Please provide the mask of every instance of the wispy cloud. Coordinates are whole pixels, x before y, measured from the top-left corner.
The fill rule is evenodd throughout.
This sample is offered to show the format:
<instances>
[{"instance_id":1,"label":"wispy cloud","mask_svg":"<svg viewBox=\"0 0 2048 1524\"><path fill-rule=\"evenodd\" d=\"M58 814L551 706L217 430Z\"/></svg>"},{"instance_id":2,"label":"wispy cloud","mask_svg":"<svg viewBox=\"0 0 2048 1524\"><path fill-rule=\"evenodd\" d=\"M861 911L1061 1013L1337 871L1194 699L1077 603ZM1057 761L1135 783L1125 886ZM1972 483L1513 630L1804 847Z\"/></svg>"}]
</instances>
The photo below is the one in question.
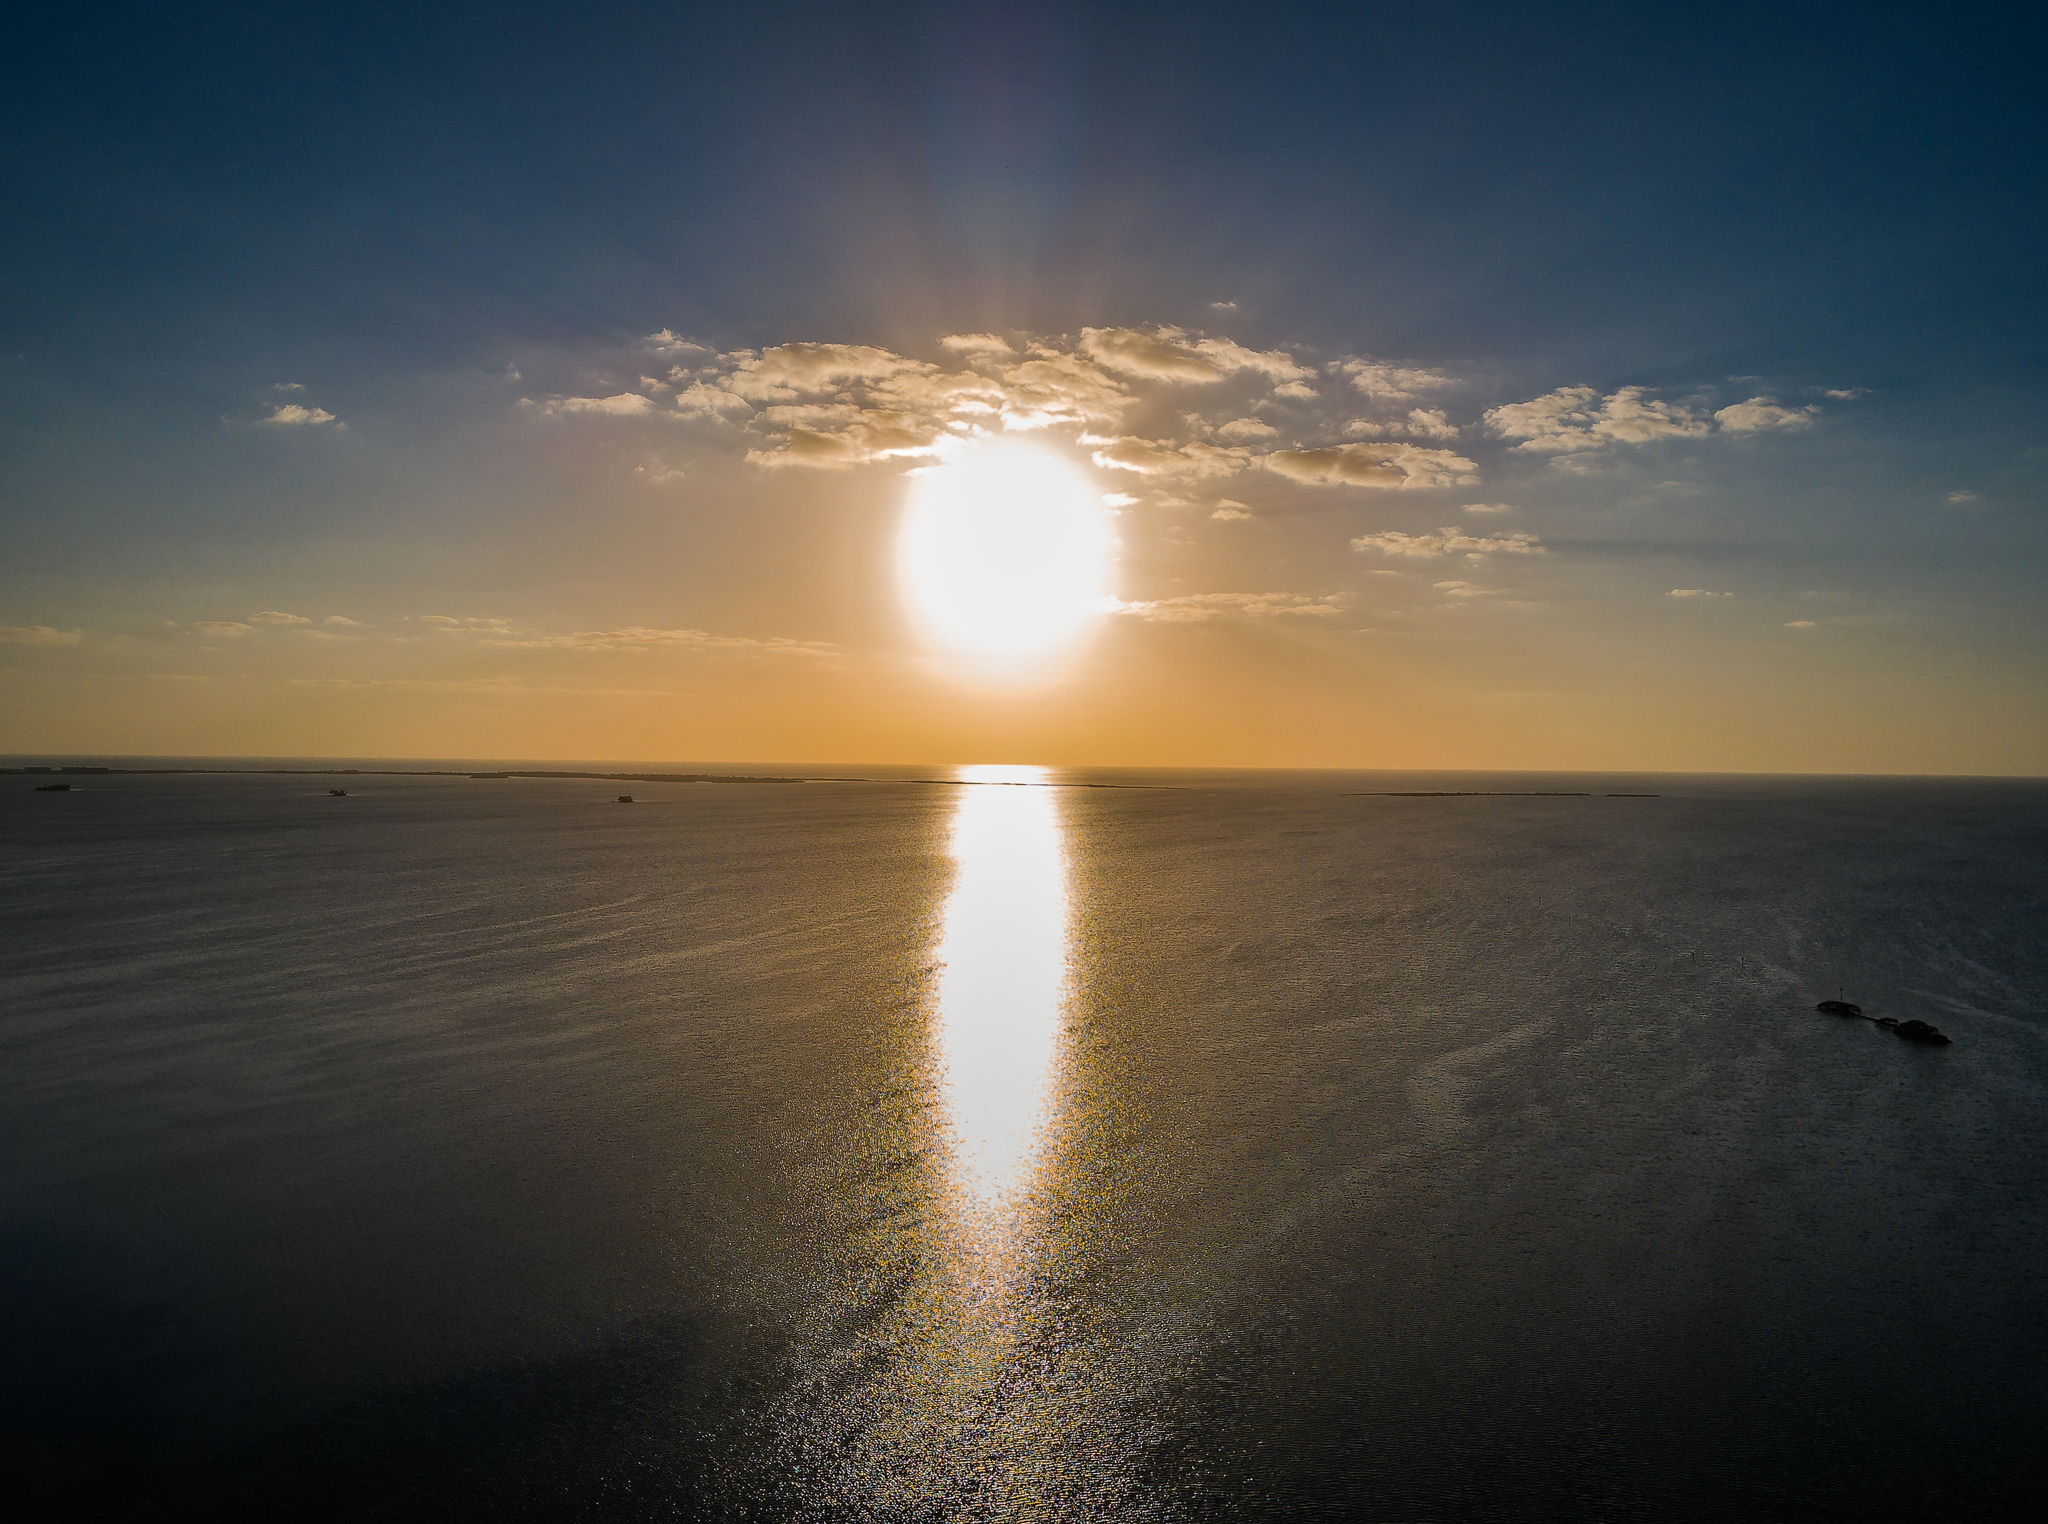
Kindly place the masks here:
<instances>
[{"instance_id":1,"label":"wispy cloud","mask_svg":"<svg viewBox=\"0 0 2048 1524\"><path fill-rule=\"evenodd\" d=\"M68 629L45 625L0 625L0 644L47 646L61 646L78 644L85 638L82 630Z\"/></svg>"},{"instance_id":2,"label":"wispy cloud","mask_svg":"<svg viewBox=\"0 0 2048 1524\"><path fill-rule=\"evenodd\" d=\"M1415 558L1430 558L1463 555L1474 559L1492 554L1540 555L1549 553L1537 535L1520 532L1498 535L1473 535L1454 527L1443 527L1431 533L1412 534L1396 531L1385 531L1353 538L1350 543L1352 550Z\"/></svg>"},{"instance_id":3,"label":"wispy cloud","mask_svg":"<svg viewBox=\"0 0 2048 1524\"><path fill-rule=\"evenodd\" d=\"M1472 484L1479 479L1474 461L1447 450L1407 445L1355 444L1275 452L1263 458L1266 468L1301 484L1400 489L1423 489Z\"/></svg>"},{"instance_id":4,"label":"wispy cloud","mask_svg":"<svg viewBox=\"0 0 2048 1524\"><path fill-rule=\"evenodd\" d=\"M1151 622L1188 623L1230 618L1325 617L1346 612L1348 600L1342 595L1316 595L1280 592L1258 593L1219 592L1120 603L1116 612Z\"/></svg>"}]
</instances>

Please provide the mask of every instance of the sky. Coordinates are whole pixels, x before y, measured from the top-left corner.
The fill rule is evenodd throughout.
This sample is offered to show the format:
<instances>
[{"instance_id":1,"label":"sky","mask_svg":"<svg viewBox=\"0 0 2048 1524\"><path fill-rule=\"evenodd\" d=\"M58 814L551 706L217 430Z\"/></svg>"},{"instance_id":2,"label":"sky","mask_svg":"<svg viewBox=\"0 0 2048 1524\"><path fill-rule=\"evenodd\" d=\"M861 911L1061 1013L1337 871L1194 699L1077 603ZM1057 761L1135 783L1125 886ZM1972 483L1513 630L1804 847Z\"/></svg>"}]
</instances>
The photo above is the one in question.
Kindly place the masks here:
<instances>
[{"instance_id":1,"label":"sky","mask_svg":"<svg viewBox=\"0 0 2048 1524\"><path fill-rule=\"evenodd\" d=\"M798 762L1981 773L2048 773L2041 24L2024 8L1886 6L957 4L46 7L17 24L0 71L0 161L13 228L0 261L0 752ZM1094 487L1118 548L1098 615L1057 661L997 679L938 647L904 600L897 548L907 502L962 449L994 436L1050 453Z\"/></svg>"}]
</instances>

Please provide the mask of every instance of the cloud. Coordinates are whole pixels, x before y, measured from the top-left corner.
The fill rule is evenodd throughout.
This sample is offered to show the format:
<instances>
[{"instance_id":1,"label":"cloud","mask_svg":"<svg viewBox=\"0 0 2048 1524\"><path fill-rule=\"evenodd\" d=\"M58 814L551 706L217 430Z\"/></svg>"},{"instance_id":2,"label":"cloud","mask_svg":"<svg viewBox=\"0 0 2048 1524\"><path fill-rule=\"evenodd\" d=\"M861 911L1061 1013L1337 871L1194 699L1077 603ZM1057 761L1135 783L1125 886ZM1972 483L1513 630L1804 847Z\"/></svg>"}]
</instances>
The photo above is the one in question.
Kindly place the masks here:
<instances>
[{"instance_id":1,"label":"cloud","mask_svg":"<svg viewBox=\"0 0 2048 1524\"><path fill-rule=\"evenodd\" d=\"M293 403L273 404L271 412L259 421L262 425L284 427L331 427L337 430L345 429L346 425L335 415L324 408Z\"/></svg>"},{"instance_id":2,"label":"cloud","mask_svg":"<svg viewBox=\"0 0 2048 1524\"><path fill-rule=\"evenodd\" d=\"M216 620L202 620L192 622L181 627L187 632L210 638L238 638L254 632L254 625L238 621Z\"/></svg>"},{"instance_id":3,"label":"cloud","mask_svg":"<svg viewBox=\"0 0 2048 1524\"><path fill-rule=\"evenodd\" d=\"M1497 435L1518 440L1515 450L1556 453L1598 449L1620 443L1638 444L1676 437L1697 437L1711 432L1712 424L1692 407L1654 399L1646 388L1630 385L1603 397L1594 387L1578 386L1561 388L1529 401L1496 407L1485 414L1486 424Z\"/></svg>"},{"instance_id":4,"label":"cloud","mask_svg":"<svg viewBox=\"0 0 2048 1524\"><path fill-rule=\"evenodd\" d=\"M986 333L963 333L943 336L938 340L941 346L954 352L971 355L992 355L1006 357L1016 354L1015 347L1006 339L998 335Z\"/></svg>"},{"instance_id":5,"label":"cloud","mask_svg":"<svg viewBox=\"0 0 2048 1524\"><path fill-rule=\"evenodd\" d=\"M1479 480L1474 462L1447 450L1405 445L1359 444L1276 452L1262 458L1266 468L1295 481L1312 485L1344 485L1396 489L1422 489L1471 484Z\"/></svg>"},{"instance_id":6,"label":"cloud","mask_svg":"<svg viewBox=\"0 0 2048 1524\"><path fill-rule=\"evenodd\" d=\"M1667 597L1688 600L1721 600L1734 598L1734 594L1730 592L1695 588L1676 588L1669 591Z\"/></svg>"},{"instance_id":7,"label":"cloud","mask_svg":"<svg viewBox=\"0 0 2048 1524\"><path fill-rule=\"evenodd\" d=\"M1084 436L1083 442L1096 446L1091 457L1098 466L1144 475L1157 475L1199 479L1231 475L1242 469L1250 457L1247 451L1195 442L1181 446L1129 436L1106 438Z\"/></svg>"},{"instance_id":8,"label":"cloud","mask_svg":"<svg viewBox=\"0 0 2048 1524\"><path fill-rule=\"evenodd\" d=\"M522 649L564 649L598 651L673 649L812 658L836 654L836 647L829 643L778 637L760 638L720 635L694 628L665 628L631 626L610 630L544 634L523 633L513 630L483 632L479 637L486 645Z\"/></svg>"},{"instance_id":9,"label":"cloud","mask_svg":"<svg viewBox=\"0 0 2048 1524\"><path fill-rule=\"evenodd\" d=\"M1869 394L1869 388L1841 388L1839 389L1822 389L1822 395L1830 399L1841 401L1850 401L1858 399Z\"/></svg>"},{"instance_id":10,"label":"cloud","mask_svg":"<svg viewBox=\"0 0 2048 1524\"><path fill-rule=\"evenodd\" d=\"M1183 330L1164 327L1151 332L1130 328L1082 328L1079 347L1092 360L1110 370L1136 379L1207 385L1239 371L1255 372L1280 385L1306 381L1313 373L1283 351L1255 351L1226 338L1203 338L1190 341Z\"/></svg>"},{"instance_id":11,"label":"cloud","mask_svg":"<svg viewBox=\"0 0 2048 1524\"><path fill-rule=\"evenodd\" d=\"M348 627L359 627L361 622L352 618L336 614L327 616L323 622L329 625Z\"/></svg>"},{"instance_id":12,"label":"cloud","mask_svg":"<svg viewBox=\"0 0 2048 1524\"><path fill-rule=\"evenodd\" d=\"M84 639L84 631L41 625L18 626L0 625L0 644L52 646L77 644Z\"/></svg>"},{"instance_id":13,"label":"cloud","mask_svg":"<svg viewBox=\"0 0 2048 1524\"><path fill-rule=\"evenodd\" d=\"M1982 495L1974 491L1963 489L1957 489L1947 493L1943 500L1947 506L1959 508L1971 508L1983 502Z\"/></svg>"},{"instance_id":14,"label":"cloud","mask_svg":"<svg viewBox=\"0 0 2048 1524\"><path fill-rule=\"evenodd\" d=\"M1794 408L1783 407L1767 397L1757 396L1717 410L1713 416L1725 432L1757 432L1804 429L1812 426L1820 411L1817 406Z\"/></svg>"},{"instance_id":15,"label":"cloud","mask_svg":"<svg viewBox=\"0 0 2048 1524\"><path fill-rule=\"evenodd\" d=\"M1433 583L1434 587L1448 597L1463 599L1471 599L1492 596L1496 590L1469 581L1453 580L1443 580Z\"/></svg>"},{"instance_id":16,"label":"cloud","mask_svg":"<svg viewBox=\"0 0 2048 1524\"><path fill-rule=\"evenodd\" d=\"M908 371L934 369L928 364L873 346L830 343L790 343L769 348L757 354L745 351L724 358L737 362L725 381L725 389L751 401L786 401L830 391L843 383L877 381Z\"/></svg>"},{"instance_id":17,"label":"cloud","mask_svg":"<svg viewBox=\"0 0 2048 1524\"><path fill-rule=\"evenodd\" d=\"M928 422L902 412L840 405L797 407L776 407L765 410L763 420L782 430L782 442L776 449L747 451L747 462L770 469L794 467L837 470L883 459L930 455L939 431Z\"/></svg>"},{"instance_id":18,"label":"cloud","mask_svg":"<svg viewBox=\"0 0 2048 1524\"><path fill-rule=\"evenodd\" d=\"M834 655L838 649L830 643L781 637L756 637L721 635L699 629L629 626L607 630L551 632L528 630L505 618L429 614L413 616L412 622L428 626L448 635L492 648L526 650L635 651L663 649L806 657Z\"/></svg>"},{"instance_id":19,"label":"cloud","mask_svg":"<svg viewBox=\"0 0 2048 1524\"><path fill-rule=\"evenodd\" d=\"M544 416L553 417L588 415L623 417L647 416L655 411L655 403L647 396L635 393L620 393L603 397L556 397L541 402L525 401Z\"/></svg>"},{"instance_id":20,"label":"cloud","mask_svg":"<svg viewBox=\"0 0 2048 1524\"><path fill-rule=\"evenodd\" d=\"M1506 503L1472 503L1463 505L1462 511L1468 513L1495 515L1509 513L1517 511L1514 505Z\"/></svg>"},{"instance_id":21,"label":"cloud","mask_svg":"<svg viewBox=\"0 0 2048 1524\"><path fill-rule=\"evenodd\" d=\"M264 610L247 616L247 622L253 625L288 626L298 626L309 625L313 623L310 618L278 610Z\"/></svg>"},{"instance_id":22,"label":"cloud","mask_svg":"<svg viewBox=\"0 0 2048 1524\"><path fill-rule=\"evenodd\" d=\"M677 392L672 404L676 411L687 418L723 418L727 415L750 412L753 406L747 399L712 383L701 381L692 381Z\"/></svg>"},{"instance_id":23,"label":"cloud","mask_svg":"<svg viewBox=\"0 0 2048 1524\"><path fill-rule=\"evenodd\" d=\"M1812 620L1796 620L1785 622L1784 628L1803 630L1817 628L1817 622Z\"/></svg>"},{"instance_id":24,"label":"cloud","mask_svg":"<svg viewBox=\"0 0 2048 1524\"><path fill-rule=\"evenodd\" d=\"M1209 516L1213 520L1228 522L1249 520L1254 517L1245 504L1229 499L1221 499L1215 506Z\"/></svg>"},{"instance_id":25,"label":"cloud","mask_svg":"<svg viewBox=\"0 0 2048 1524\"><path fill-rule=\"evenodd\" d=\"M1172 337L1173 329L1149 333L1130 328L1083 328L1080 334L1080 347L1091 360L1110 370L1139 379L1204 384L1221 381L1226 369Z\"/></svg>"},{"instance_id":26,"label":"cloud","mask_svg":"<svg viewBox=\"0 0 2048 1524\"><path fill-rule=\"evenodd\" d=\"M1383 438L1390 435L1440 439L1456 439L1462 430L1451 422L1443 411L1417 408L1410 411L1404 419L1390 420L1356 419L1346 424L1344 433L1353 438Z\"/></svg>"},{"instance_id":27,"label":"cloud","mask_svg":"<svg viewBox=\"0 0 2048 1524\"><path fill-rule=\"evenodd\" d=\"M1334 373L1347 378L1355 389L1366 396L1385 401L1414 401L1431 392L1451 388L1460 384L1458 378L1444 371L1424 367L1402 366L1360 357L1337 361L1331 368Z\"/></svg>"},{"instance_id":28,"label":"cloud","mask_svg":"<svg viewBox=\"0 0 2048 1524\"><path fill-rule=\"evenodd\" d=\"M1259 618L1301 616L1322 617L1345 613L1347 601L1343 595L1315 595L1292 593L1206 593L1155 600L1120 603L1115 612L1153 622L1179 623L1202 622L1225 618Z\"/></svg>"},{"instance_id":29,"label":"cloud","mask_svg":"<svg viewBox=\"0 0 2048 1524\"><path fill-rule=\"evenodd\" d=\"M1192 344L1194 352L1228 372L1254 372L1280 385L1306 382L1314 373L1283 351L1256 351L1226 338L1202 338Z\"/></svg>"},{"instance_id":30,"label":"cloud","mask_svg":"<svg viewBox=\"0 0 2048 1524\"><path fill-rule=\"evenodd\" d=\"M1443 527L1434 532L1412 535L1397 531L1386 531L1354 538L1350 543L1353 550L1419 558L1441 557L1462 554L1472 558L1493 554L1538 555L1549 553L1536 535L1522 532L1493 536L1475 536L1453 527Z\"/></svg>"},{"instance_id":31,"label":"cloud","mask_svg":"<svg viewBox=\"0 0 2048 1524\"><path fill-rule=\"evenodd\" d=\"M1047 351L1004 371L1000 377L1005 389L1004 418L1012 427L1032 428L1064 423L1104 424L1118 421L1132 401L1129 393L1103 370L1081 357Z\"/></svg>"},{"instance_id":32,"label":"cloud","mask_svg":"<svg viewBox=\"0 0 2048 1524\"><path fill-rule=\"evenodd\" d=\"M1277 428L1259 419L1243 416L1215 427L1214 437L1227 443L1245 443L1277 438L1280 432Z\"/></svg>"},{"instance_id":33,"label":"cloud","mask_svg":"<svg viewBox=\"0 0 2048 1524\"><path fill-rule=\"evenodd\" d=\"M708 346L686 338L667 328L664 328L644 336L641 342L643 346L657 353L671 355L712 352Z\"/></svg>"},{"instance_id":34,"label":"cloud","mask_svg":"<svg viewBox=\"0 0 2048 1524\"><path fill-rule=\"evenodd\" d=\"M1239 302L1227 300L1220 301L1213 301L1208 304L1211 310L1226 312L1239 310Z\"/></svg>"}]
</instances>

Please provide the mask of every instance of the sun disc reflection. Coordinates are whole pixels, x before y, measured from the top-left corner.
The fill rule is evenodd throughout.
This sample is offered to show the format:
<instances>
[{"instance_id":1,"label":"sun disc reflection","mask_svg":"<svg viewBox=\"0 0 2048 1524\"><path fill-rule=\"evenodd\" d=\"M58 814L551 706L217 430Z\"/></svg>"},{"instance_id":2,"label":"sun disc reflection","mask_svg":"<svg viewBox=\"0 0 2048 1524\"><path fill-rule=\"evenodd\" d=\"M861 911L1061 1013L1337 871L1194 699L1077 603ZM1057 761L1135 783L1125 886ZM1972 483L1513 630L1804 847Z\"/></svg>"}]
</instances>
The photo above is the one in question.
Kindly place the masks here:
<instances>
[{"instance_id":1,"label":"sun disc reflection","mask_svg":"<svg viewBox=\"0 0 2048 1524\"><path fill-rule=\"evenodd\" d=\"M937 1050L958 1178L968 1195L987 1204L1012 1195L1027 1177L1046 1108L1067 991L1067 897L1057 791L1044 785L1044 770L1032 767L965 768L950 841L957 874L945 911L939 948Z\"/></svg>"}]
</instances>

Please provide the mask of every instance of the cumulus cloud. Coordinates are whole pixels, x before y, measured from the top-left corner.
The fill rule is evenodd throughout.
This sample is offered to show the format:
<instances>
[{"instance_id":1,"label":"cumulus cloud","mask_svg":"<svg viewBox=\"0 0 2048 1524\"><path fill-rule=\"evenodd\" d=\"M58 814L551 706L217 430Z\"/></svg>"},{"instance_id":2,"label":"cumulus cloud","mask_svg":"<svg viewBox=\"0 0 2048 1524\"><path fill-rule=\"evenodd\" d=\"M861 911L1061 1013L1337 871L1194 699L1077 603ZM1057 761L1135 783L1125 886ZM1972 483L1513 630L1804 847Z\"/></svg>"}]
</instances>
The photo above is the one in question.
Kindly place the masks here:
<instances>
[{"instance_id":1,"label":"cumulus cloud","mask_svg":"<svg viewBox=\"0 0 2048 1524\"><path fill-rule=\"evenodd\" d=\"M928 455L934 450L935 431L928 423L903 412L838 405L769 408L762 419L781 430L782 443L773 449L748 451L747 462L769 468L843 469L877 460Z\"/></svg>"},{"instance_id":2,"label":"cumulus cloud","mask_svg":"<svg viewBox=\"0 0 2048 1524\"><path fill-rule=\"evenodd\" d=\"M1241 417L1217 426L1213 431L1214 437L1227 443L1239 444L1278 438L1280 431L1270 424L1256 418Z\"/></svg>"},{"instance_id":3,"label":"cumulus cloud","mask_svg":"<svg viewBox=\"0 0 2048 1524\"><path fill-rule=\"evenodd\" d=\"M296 626L309 625L313 623L310 618L274 609L253 613L247 616L247 622L253 625L286 626Z\"/></svg>"},{"instance_id":4,"label":"cumulus cloud","mask_svg":"<svg viewBox=\"0 0 2048 1524\"><path fill-rule=\"evenodd\" d=\"M725 389L751 401L790 401L807 394L818 394L844 383L882 380L904 371L934 369L928 364L874 346L830 343L788 343L756 352L742 351L728 357L736 362L724 383Z\"/></svg>"},{"instance_id":5,"label":"cumulus cloud","mask_svg":"<svg viewBox=\"0 0 2048 1524\"><path fill-rule=\"evenodd\" d=\"M1209 515L1211 519L1227 522L1248 520L1254 517L1245 504L1229 499L1222 499L1217 502Z\"/></svg>"},{"instance_id":6,"label":"cumulus cloud","mask_svg":"<svg viewBox=\"0 0 2048 1524\"><path fill-rule=\"evenodd\" d=\"M1418 408L1410 410L1405 418L1388 420L1354 419L1345 426L1347 436L1358 438L1380 438L1403 435L1422 438L1449 439L1458 437L1461 429L1450 422L1444 411Z\"/></svg>"},{"instance_id":7,"label":"cumulus cloud","mask_svg":"<svg viewBox=\"0 0 2048 1524\"><path fill-rule=\"evenodd\" d=\"M1172 329L1149 333L1133 328L1082 328L1079 345L1089 358L1106 369L1139 379L1204 384L1221 381L1226 370L1171 336Z\"/></svg>"},{"instance_id":8,"label":"cumulus cloud","mask_svg":"<svg viewBox=\"0 0 2048 1524\"><path fill-rule=\"evenodd\" d=\"M1462 512L1490 515L1504 514L1517 511L1514 505L1506 503L1470 503L1462 506Z\"/></svg>"},{"instance_id":9,"label":"cumulus cloud","mask_svg":"<svg viewBox=\"0 0 2048 1524\"><path fill-rule=\"evenodd\" d=\"M1343 485L1396 489L1423 489L1472 484L1478 480L1476 463L1451 451L1403 444L1357 444L1275 452L1262 458L1266 468L1297 482L1313 485Z\"/></svg>"},{"instance_id":10,"label":"cumulus cloud","mask_svg":"<svg viewBox=\"0 0 2048 1524\"><path fill-rule=\"evenodd\" d=\"M1669 591L1667 596L1675 599L1696 600L1720 600L1734 598L1734 594L1730 592L1695 588L1676 588Z\"/></svg>"},{"instance_id":11,"label":"cumulus cloud","mask_svg":"<svg viewBox=\"0 0 2048 1524\"><path fill-rule=\"evenodd\" d=\"M1524 531L1492 536L1474 536L1454 527L1413 535L1397 531L1387 531L1356 537L1350 543L1353 550L1416 558L1446 557L1461 554L1473 559L1490 554L1538 555L1549 553L1537 536Z\"/></svg>"},{"instance_id":12,"label":"cumulus cloud","mask_svg":"<svg viewBox=\"0 0 2048 1524\"><path fill-rule=\"evenodd\" d=\"M1717 410L1713 416L1723 430L1731 432L1757 432L1806 429L1812 425L1820 411L1817 406L1785 407L1766 397L1756 396Z\"/></svg>"},{"instance_id":13,"label":"cumulus cloud","mask_svg":"<svg viewBox=\"0 0 2048 1524\"><path fill-rule=\"evenodd\" d=\"M77 644L84 639L83 631L43 625L0 625L0 644L53 646Z\"/></svg>"},{"instance_id":14,"label":"cumulus cloud","mask_svg":"<svg viewBox=\"0 0 2048 1524\"><path fill-rule=\"evenodd\" d=\"M1551 453L1579 452L1622 443L1638 444L1676 437L1694 437L1710 433L1713 424L1690 405L1656 400L1645 387L1628 386L1605 396L1589 385L1561 388L1529 401L1495 407L1485 414L1486 425L1497 435L1517 440L1516 450Z\"/></svg>"},{"instance_id":15,"label":"cumulus cloud","mask_svg":"<svg viewBox=\"0 0 2048 1524\"><path fill-rule=\"evenodd\" d=\"M1331 368L1333 372L1347 379L1356 390L1366 396L1383 401L1415 401L1429 393L1458 386L1458 378L1445 371L1425 367L1403 366L1361 357L1337 361Z\"/></svg>"},{"instance_id":16,"label":"cumulus cloud","mask_svg":"<svg viewBox=\"0 0 2048 1524\"><path fill-rule=\"evenodd\" d=\"M1282 593L1208 593L1118 604L1117 613L1149 621L1173 623L1201 622L1223 618L1320 617L1341 614L1347 610L1344 596Z\"/></svg>"},{"instance_id":17,"label":"cumulus cloud","mask_svg":"<svg viewBox=\"0 0 2048 1524\"><path fill-rule=\"evenodd\" d=\"M701 354L712 353L710 347L682 336L667 328L662 329L644 336L641 342L645 348L664 355Z\"/></svg>"},{"instance_id":18,"label":"cumulus cloud","mask_svg":"<svg viewBox=\"0 0 2048 1524\"><path fill-rule=\"evenodd\" d=\"M296 403L273 404L271 411L258 422L266 426L346 429L346 425L334 414L323 408Z\"/></svg>"},{"instance_id":19,"label":"cumulus cloud","mask_svg":"<svg viewBox=\"0 0 2048 1524\"><path fill-rule=\"evenodd\" d=\"M1845 401L1850 401L1858 399L1868 394L1868 388L1835 388L1837 389L1822 389L1822 395L1832 400Z\"/></svg>"}]
</instances>

